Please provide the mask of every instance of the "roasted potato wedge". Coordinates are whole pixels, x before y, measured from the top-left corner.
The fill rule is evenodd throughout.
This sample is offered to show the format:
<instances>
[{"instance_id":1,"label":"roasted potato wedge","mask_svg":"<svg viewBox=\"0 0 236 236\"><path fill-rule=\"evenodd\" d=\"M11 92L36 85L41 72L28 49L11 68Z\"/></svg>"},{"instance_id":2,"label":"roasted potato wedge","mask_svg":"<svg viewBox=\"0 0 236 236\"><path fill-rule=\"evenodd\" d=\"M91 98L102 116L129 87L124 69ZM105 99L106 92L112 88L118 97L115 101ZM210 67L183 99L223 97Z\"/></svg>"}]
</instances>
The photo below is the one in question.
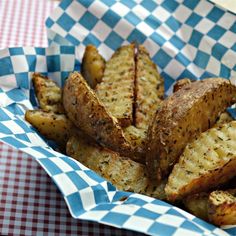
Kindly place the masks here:
<instances>
[{"instance_id":1,"label":"roasted potato wedge","mask_svg":"<svg viewBox=\"0 0 236 236\"><path fill-rule=\"evenodd\" d=\"M145 150L147 134L147 131L143 129L139 129L134 126L129 126L123 129L124 135L125 137L136 151L137 154L138 152L138 156L142 155L143 157L145 154ZM141 162L143 162L142 160Z\"/></svg>"},{"instance_id":2,"label":"roasted potato wedge","mask_svg":"<svg viewBox=\"0 0 236 236\"><path fill-rule=\"evenodd\" d=\"M147 129L156 112L157 108L159 107L164 96L164 82L157 70L156 66L151 59L148 52L143 45L139 45L137 54L136 59L136 67L135 90L135 97L136 99L135 104L134 119L135 119L134 123L137 128Z\"/></svg>"},{"instance_id":3,"label":"roasted potato wedge","mask_svg":"<svg viewBox=\"0 0 236 236\"><path fill-rule=\"evenodd\" d=\"M173 88L173 92L176 92L186 85L191 83L191 80L187 78L183 78L185 79L181 79L179 80L175 83Z\"/></svg>"},{"instance_id":4,"label":"roasted potato wedge","mask_svg":"<svg viewBox=\"0 0 236 236\"><path fill-rule=\"evenodd\" d=\"M192 142L188 144L180 158L178 163L174 167L168 179L168 182L165 189L167 197L170 201L173 201L198 192L207 191L221 184L226 182L236 175L235 168L236 170L236 121L232 121L216 128L212 128L203 133Z\"/></svg>"},{"instance_id":5,"label":"roasted potato wedge","mask_svg":"<svg viewBox=\"0 0 236 236\"><path fill-rule=\"evenodd\" d=\"M87 45L83 56L81 68L81 73L85 80L86 80L90 87L94 89L95 88L97 84L101 82L103 77L105 66L105 61L104 59L99 53L95 46L91 45Z\"/></svg>"},{"instance_id":6,"label":"roasted potato wedge","mask_svg":"<svg viewBox=\"0 0 236 236\"><path fill-rule=\"evenodd\" d=\"M64 109L62 103L62 92L60 87L52 80L47 77L42 75L38 73L34 73L32 77L32 80L36 95L37 98L39 103L40 108L44 111L50 112L49 111L62 114L64 113Z\"/></svg>"},{"instance_id":7,"label":"roasted potato wedge","mask_svg":"<svg viewBox=\"0 0 236 236\"><path fill-rule=\"evenodd\" d=\"M214 126L218 126L229 122L233 121L233 119L228 112L223 112L222 115L221 113L219 117L218 117Z\"/></svg>"},{"instance_id":8,"label":"roasted potato wedge","mask_svg":"<svg viewBox=\"0 0 236 236\"><path fill-rule=\"evenodd\" d=\"M104 146L121 153L126 156L130 156L135 158L133 154L133 149L130 144L125 138L122 130L118 123L117 119L112 116L106 109L97 97L95 93L88 85L82 76L77 72L75 72L70 74L65 84L63 92L63 103L67 114L69 118L74 124L76 126L99 143Z\"/></svg>"},{"instance_id":9,"label":"roasted potato wedge","mask_svg":"<svg viewBox=\"0 0 236 236\"><path fill-rule=\"evenodd\" d=\"M209 221L214 224L219 226L236 224L236 189L229 189L227 190L217 190L210 193L200 193L188 196L184 201L184 205L189 212L200 218L204 220Z\"/></svg>"},{"instance_id":10,"label":"roasted potato wedge","mask_svg":"<svg viewBox=\"0 0 236 236\"><path fill-rule=\"evenodd\" d=\"M208 203L209 193L198 193L189 196L183 200L184 205L187 210L188 211L194 215L202 219L207 220L208 220Z\"/></svg>"},{"instance_id":11,"label":"roasted potato wedge","mask_svg":"<svg viewBox=\"0 0 236 236\"><path fill-rule=\"evenodd\" d=\"M152 125L149 127L148 134L147 149L146 162L149 169L150 177L157 180L157 181L167 176L170 172L174 165L178 160L186 145L195 138L202 132L213 126L218 116L230 105L235 102L236 94L236 87L231 84L228 80L219 78L213 78L197 81L186 85L181 89L163 101L161 106L158 111Z\"/></svg>"},{"instance_id":12,"label":"roasted potato wedge","mask_svg":"<svg viewBox=\"0 0 236 236\"><path fill-rule=\"evenodd\" d=\"M236 196L235 198L236 193L236 189L232 190L226 191L215 191L210 194L208 202L208 215L209 219L213 224L221 226L222 225L232 225L236 224Z\"/></svg>"},{"instance_id":13,"label":"roasted potato wedge","mask_svg":"<svg viewBox=\"0 0 236 236\"><path fill-rule=\"evenodd\" d=\"M116 51L113 55L109 61L107 61L102 82L96 86L96 92L98 97L104 105L109 112L117 119L122 127L126 127L132 124L133 120L132 113L133 115L134 91L135 67L135 47L133 43L129 45L123 46Z\"/></svg>"},{"instance_id":14,"label":"roasted potato wedge","mask_svg":"<svg viewBox=\"0 0 236 236\"><path fill-rule=\"evenodd\" d=\"M27 110L25 114L25 120L27 121L41 133L47 139L55 141L62 149L65 148L66 144L68 140L71 135L75 134L77 129L69 119L63 114L56 114L53 112L47 112L40 110Z\"/></svg>"},{"instance_id":15,"label":"roasted potato wedge","mask_svg":"<svg viewBox=\"0 0 236 236\"><path fill-rule=\"evenodd\" d=\"M165 197L164 188L164 184L157 186L150 185L148 180L145 166L139 163L137 163L129 159L121 157L119 154L110 150L97 145L93 143L89 142L85 139L77 136L72 136L69 140L67 144L67 154L77 160L103 177L109 181L113 184L120 190L148 194L160 199L162 199Z\"/></svg>"},{"instance_id":16,"label":"roasted potato wedge","mask_svg":"<svg viewBox=\"0 0 236 236\"><path fill-rule=\"evenodd\" d=\"M165 185L166 187L167 179L162 180L160 183L152 183L148 177L148 185L146 189L145 188L144 192L141 192L141 193L148 196L162 200L166 200ZM144 174L147 175L147 174L148 173Z\"/></svg>"}]
</instances>

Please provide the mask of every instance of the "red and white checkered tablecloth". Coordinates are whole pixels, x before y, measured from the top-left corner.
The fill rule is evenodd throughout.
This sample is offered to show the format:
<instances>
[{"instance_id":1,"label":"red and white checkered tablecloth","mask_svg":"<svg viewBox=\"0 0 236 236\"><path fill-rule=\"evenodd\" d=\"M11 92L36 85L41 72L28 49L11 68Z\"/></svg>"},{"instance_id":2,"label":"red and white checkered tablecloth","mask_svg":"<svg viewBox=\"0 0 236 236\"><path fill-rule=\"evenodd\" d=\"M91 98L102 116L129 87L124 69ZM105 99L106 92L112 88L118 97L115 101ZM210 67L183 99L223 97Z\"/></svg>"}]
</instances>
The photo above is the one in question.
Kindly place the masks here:
<instances>
[{"instance_id":1,"label":"red and white checkered tablecloth","mask_svg":"<svg viewBox=\"0 0 236 236\"><path fill-rule=\"evenodd\" d=\"M118 229L96 223L73 219L70 215L62 196L52 181L40 166L30 156L16 150L0 142L0 235L143 235L131 231ZM44 22L46 18L58 3L57 1L43 0L0 0L0 48L19 46L47 46L47 40Z\"/></svg>"}]
</instances>

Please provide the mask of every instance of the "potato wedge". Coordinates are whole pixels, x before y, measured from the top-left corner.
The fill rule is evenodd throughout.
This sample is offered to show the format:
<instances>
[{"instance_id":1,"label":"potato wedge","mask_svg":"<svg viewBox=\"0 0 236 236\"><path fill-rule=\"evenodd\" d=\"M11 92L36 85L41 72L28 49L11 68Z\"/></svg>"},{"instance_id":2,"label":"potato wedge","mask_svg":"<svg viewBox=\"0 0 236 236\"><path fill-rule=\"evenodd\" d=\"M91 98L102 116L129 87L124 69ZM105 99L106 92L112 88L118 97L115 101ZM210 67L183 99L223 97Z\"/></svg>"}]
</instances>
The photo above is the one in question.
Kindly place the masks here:
<instances>
[{"instance_id":1,"label":"potato wedge","mask_svg":"<svg viewBox=\"0 0 236 236\"><path fill-rule=\"evenodd\" d=\"M97 97L95 93L88 85L82 76L77 72L75 72L70 74L65 84L63 92L63 103L67 114L69 118L74 124L76 126L103 146L108 147L125 155L133 157L133 150L129 142L125 138L123 134L122 130L117 121L106 109Z\"/></svg>"},{"instance_id":2,"label":"potato wedge","mask_svg":"<svg viewBox=\"0 0 236 236\"><path fill-rule=\"evenodd\" d=\"M209 193L198 193L189 196L183 200L184 205L189 212L198 217L204 220L208 220L208 203Z\"/></svg>"},{"instance_id":3,"label":"potato wedge","mask_svg":"<svg viewBox=\"0 0 236 236\"><path fill-rule=\"evenodd\" d=\"M177 92L179 90L184 86L191 83L191 80L187 78L183 78L185 79L181 79L175 82L177 83L174 84L173 91L173 92Z\"/></svg>"},{"instance_id":4,"label":"potato wedge","mask_svg":"<svg viewBox=\"0 0 236 236\"><path fill-rule=\"evenodd\" d=\"M160 183L152 183L148 177L148 185L146 189L142 192L141 193L148 196L156 198L161 200L165 200L167 199L166 197L165 188L167 181L167 179L162 180Z\"/></svg>"},{"instance_id":5,"label":"potato wedge","mask_svg":"<svg viewBox=\"0 0 236 236\"><path fill-rule=\"evenodd\" d=\"M200 193L188 196L184 201L184 205L189 212L200 218L204 220L209 221L214 224L219 226L223 225L227 225L236 224L236 189L229 189L227 190L217 190L210 193Z\"/></svg>"},{"instance_id":6,"label":"potato wedge","mask_svg":"<svg viewBox=\"0 0 236 236\"><path fill-rule=\"evenodd\" d=\"M221 226L222 225L232 225L236 224L236 199L235 194L236 196L236 189L232 190L226 191L215 191L210 194L208 204L208 215L209 219L213 224Z\"/></svg>"},{"instance_id":7,"label":"potato wedge","mask_svg":"<svg viewBox=\"0 0 236 236\"><path fill-rule=\"evenodd\" d=\"M37 98L39 103L40 108L45 111L51 111L57 113L62 114L64 113L64 109L62 103L62 92L60 87L52 80L47 77L42 75L38 73L34 73L32 77L32 80L36 95Z\"/></svg>"},{"instance_id":8,"label":"potato wedge","mask_svg":"<svg viewBox=\"0 0 236 236\"><path fill-rule=\"evenodd\" d=\"M94 143L89 142L83 138L76 136L72 136L69 140L67 144L67 154L77 160L103 177L109 181L116 186L119 190L135 192L136 193L142 193L151 195L162 200L165 196L164 189L164 184L157 186L151 186L148 180L145 166L139 163L137 163L129 159L122 157L117 153L110 150L94 144Z\"/></svg>"},{"instance_id":9,"label":"potato wedge","mask_svg":"<svg viewBox=\"0 0 236 236\"><path fill-rule=\"evenodd\" d=\"M98 97L104 105L109 112L116 118L117 118L121 126L124 127L131 125L133 121L132 112L133 114L134 92L135 63L135 48L133 43L129 45L123 46L116 51L113 55L109 61L107 61L102 82L96 86L96 92Z\"/></svg>"},{"instance_id":10,"label":"potato wedge","mask_svg":"<svg viewBox=\"0 0 236 236\"><path fill-rule=\"evenodd\" d=\"M136 151L136 153L140 153L137 155L145 155L145 148L147 135L147 131L143 129L139 129L134 126L129 126L123 129L124 135L125 137Z\"/></svg>"},{"instance_id":11,"label":"potato wedge","mask_svg":"<svg viewBox=\"0 0 236 236\"><path fill-rule=\"evenodd\" d=\"M101 82L103 77L105 66L105 61L104 59L99 53L95 46L91 45L87 45L83 56L81 68L81 73L85 80L86 80L90 87L94 89L95 88L97 84Z\"/></svg>"},{"instance_id":12,"label":"potato wedge","mask_svg":"<svg viewBox=\"0 0 236 236\"><path fill-rule=\"evenodd\" d=\"M170 201L173 201L198 192L207 191L221 184L226 182L236 175L235 168L236 170L236 121L232 121L216 128L212 128L202 134L192 142L188 144L180 158L178 163L174 167L168 179L168 182L165 189L167 197Z\"/></svg>"},{"instance_id":13,"label":"potato wedge","mask_svg":"<svg viewBox=\"0 0 236 236\"><path fill-rule=\"evenodd\" d=\"M219 117L218 117L214 126L218 126L229 122L233 121L233 119L228 112L223 112L222 115L221 113Z\"/></svg>"},{"instance_id":14,"label":"potato wedge","mask_svg":"<svg viewBox=\"0 0 236 236\"><path fill-rule=\"evenodd\" d=\"M27 110L25 114L25 119L43 135L47 139L55 141L61 148L65 148L66 144L68 140L71 135L75 134L77 129L69 119L63 114L56 114L52 112L47 112L40 110Z\"/></svg>"},{"instance_id":15,"label":"potato wedge","mask_svg":"<svg viewBox=\"0 0 236 236\"><path fill-rule=\"evenodd\" d=\"M178 160L186 145L195 138L202 132L213 126L218 116L230 105L235 102L236 94L236 87L231 84L228 80L219 78L212 78L198 81L186 85L181 89L162 102L162 104L157 113L153 123L149 128L148 132L147 151L146 162L149 169L150 176L154 179L159 180L166 177L170 172L174 165Z\"/></svg>"},{"instance_id":16,"label":"potato wedge","mask_svg":"<svg viewBox=\"0 0 236 236\"><path fill-rule=\"evenodd\" d=\"M159 107L162 100L164 96L164 82L157 70L156 66L151 59L148 52L143 45L138 45L138 52L136 58L136 70L135 91L135 95L136 99L135 104L134 119L135 119L134 123L137 128L147 129L156 112L157 108Z\"/></svg>"}]
</instances>

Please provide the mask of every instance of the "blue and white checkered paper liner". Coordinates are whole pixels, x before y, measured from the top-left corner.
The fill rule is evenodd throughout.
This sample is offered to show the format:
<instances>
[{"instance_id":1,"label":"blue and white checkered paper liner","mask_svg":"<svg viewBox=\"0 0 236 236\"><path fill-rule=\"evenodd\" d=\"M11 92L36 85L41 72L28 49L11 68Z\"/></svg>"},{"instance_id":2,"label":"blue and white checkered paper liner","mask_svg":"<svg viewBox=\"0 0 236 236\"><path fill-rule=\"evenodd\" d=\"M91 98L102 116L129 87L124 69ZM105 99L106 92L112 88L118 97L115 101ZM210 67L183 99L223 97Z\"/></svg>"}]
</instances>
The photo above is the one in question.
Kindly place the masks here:
<instances>
[{"instance_id":1,"label":"blue and white checkered paper liner","mask_svg":"<svg viewBox=\"0 0 236 236\"><path fill-rule=\"evenodd\" d=\"M218 8L205 1L183 1L181 5L178 1L141 1L137 2L126 0L117 2L109 0L95 1L82 0L84 1L63 1L47 21L50 42L55 45L59 43L77 45L79 50L69 46L55 47L46 49L38 48L16 48L0 51L0 138L5 142L33 156L44 168L60 189L73 217L90 220L123 228L135 230L149 234L158 235L236 235L236 228L230 228L224 231L209 224L181 210L166 203L146 196L118 191L115 187L79 163L68 157L52 150L47 144L23 118L25 109L31 108L35 101L31 87L30 76L33 71L47 74L62 85L69 71L80 68L76 57L81 59L85 45L89 43L95 44L107 59L115 49L124 43L135 41L142 43L147 47L165 79L167 91L171 86L174 80L183 77L189 77L193 79L203 78L210 75L230 78L235 71L236 52L235 39L235 16ZM129 197L124 201L120 201L124 197Z\"/></svg>"},{"instance_id":2,"label":"blue and white checkered paper liner","mask_svg":"<svg viewBox=\"0 0 236 236\"><path fill-rule=\"evenodd\" d=\"M185 77L193 79L200 79L215 75L227 78L232 76L236 76L236 33L236 15L221 9L212 3L205 0L172 0L119 0L121 1L109 0L94 1L92 0L64 0L54 12L46 21L48 32L49 43L56 44L68 44L78 46L80 50L79 57L81 59L85 45L91 43L97 46L107 59L121 44L136 41L145 45L148 49L154 61L158 66L161 73L165 79L165 86L171 90L171 86L175 80Z\"/></svg>"},{"instance_id":3,"label":"blue and white checkered paper liner","mask_svg":"<svg viewBox=\"0 0 236 236\"><path fill-rule=\"evenodd\" d=\"M75 56L76 54L76 48L71 46L57 46L48 48L15 48L0 50L0 140L34 157L46 171L60 189L73 217L77 218L90 220L114 226L138 231L154 235L180 235L184 234L205 235L223 235L223 231L177 208L166 203L146 196L119 191L113 186L95 173L73 159L55 151L51 148L48 145L24 119L24 114L27 109L31 109L35 103L35 98L31 86L31 76L32 72L39 72L48 75L60 84L63 84L65 78L69 72L79 68L78 61ZM124 202L124 197L127 198Z\"/></svg>"},{"instance_id":4,"label":"blue and white checkered paper liner","mask_svg":"<svg viewBox=\"0 0 236 236\"><path fill-rule=\"evenodd\" d=\"M0 51L0 139L4 142L34 157L46 171L60 189L73 217L77 218L90 220L122 228L130 229L154 235L181 235L185 234L200 235L228 235L221 230L177 208L166 203L146 196L119 191L113 186L95 173L73 159L66 156L51 149L27 122L24 121L24 114L26 109L31 109L35 101L34 95L31 89L31 73L35 71L49 75L60 84L63 84L65 78L68 74L68 72L78 68L77 61L75 57L75 48L70 46L59 46L51 48L13 48ZM129 197L123 202L124 197Z\"/></svg>"}]
</instances>

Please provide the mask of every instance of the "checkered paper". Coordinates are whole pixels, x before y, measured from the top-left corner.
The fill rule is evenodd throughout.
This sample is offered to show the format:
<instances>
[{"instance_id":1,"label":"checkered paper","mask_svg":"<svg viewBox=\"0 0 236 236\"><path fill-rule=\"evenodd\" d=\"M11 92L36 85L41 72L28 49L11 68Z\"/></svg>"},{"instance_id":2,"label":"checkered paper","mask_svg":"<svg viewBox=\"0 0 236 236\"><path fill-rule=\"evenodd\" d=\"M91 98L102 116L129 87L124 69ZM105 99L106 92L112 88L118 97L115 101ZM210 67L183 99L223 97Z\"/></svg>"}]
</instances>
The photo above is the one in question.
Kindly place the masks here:
<instances>
[{"instance_id":1,"label":"checkered paper","mask_svg":"<svg viewBox=\"0 0 236 236\"><path fill-rule=\"evenodd\" d=\"M63 1L47 21L50 42L54 45L59 43L77 45L78 49L68 46L54 47L46 49L38 48L14 48L0 51L0 132L1 140L34 157L47 172L59 188L66 202L73 217L99 222L121 228L131 229L153 235L235 235L236 228L227 228L225 232L173 206L146 196L118 191L115 187L79 163L68 157L52 150L44 140L36 134L35 130L24 121L23 116L25 109L30 108L36 104L31 87L30 74L35 71L47 74L62 85L69 71L80 68L77 59L81 60L84 47L87 43L94 43L107 59L120 44L136 40L147 47L165 79L166 90L170 89L174 80L185 76L195 79L202 78L212 75L228 78L233 75L236 67L229 64L235 61L235 36L229 37L227 42L220 42L221 37L213 40L215 34L209 33L215 27L219 26L227 29L224 34L235 31L235 16L223 11L204 1L185 1L181 4L173 1L164 1L160 2L144 1L137 2L129 1L104 1ZM203 26L207 27L208 20L212 23L207 31ZM206 63L203 55L210 54ZM227 50L222 52L222 46L227 46ZM196 22L195 15L199 16L200 20ZM205 36L198 38L199 32ZM198 47L193 43L198 39ZM215 68L209 66L212 62ZM203 44L207 48L200 48ZM126 196L128 200L122 201Z\"/></svg>"},{"instance_id":2,"label":"checkered paper","mask_svg":"<svg viewBox=\"0 0 236 236\"><path fill-rule=\"evenodd\" d=\"M186 77L193 79L200 79L215 75L227 78L236 75L236 67L235 63L236 59L236 30L235 15L220 8L212 3L205 0L200 1L196 0L191 1L185 0L172 1L166 0L132 0L110 1L106 0L96 1L91 0L87 1L81 0L74 1L64 0L51 16L47 19L46 24L48 31L49 44L60 44L75 45L79 47L79 58L81 59L84 47L90 43L95 44L107 59L121 44L135 41L143 44L148 48L153 60L158 66L159 70L165 79L165 87L171 89L174 80Z\"/></svg>"},{"instance_id":3,"label":"checkered paper","mask_svg":"<svg viewBox=\"0 0 236 236\"><path fill-rule=\"evenodd\" d=\"M70 235L74 236L83 235L105 235L128 236L142 236L143 234L132 231L119 229L94 222L84 220L80 220L72 218L67 208L64 200L58 189L53 182L48 176L44 170L36 161L27 154L12 148L5 144L0 143L0 150L1 154L0 163L0 187L1 191L0 204L0 235L15 235L13 236L19 235L30 236L35 235L66 236Z\"/></svg>"},{"instance_id":4,"label":"checkered paper","mask_svg":"<svg viewBox=\"0 0 236 236\"><path fill-rule=\"evenodd\" d=\"M31 86L30 76L33 71L37 71L49 75L60 84L63 84L64 79L68 72L79 67L75 54L76 48L69 46L59 46L46 49L42 48L13 48L0 51L0 63L2 66L0 78L1 83L0 96L1 105L0 108L0 140L35 158L56 184L61 192L73 217L97 222L113 226L137 231L154 235L179 235L183 234L206 235L227 235L221 230L179 209L164 202L142 195L119 191L113 186L95 173L73 159L55 151L41 138L29 124L24 121L24 113L26 109L32 108L35 102L35 98ZM18 64L21 64L25 71L19 71ZM72 62L63 64L64 60ZM18 57L16 62L14 61L16 56ZM29 60L29 58L34 58L34 60Z\"/></svg>"}]
</instances>

